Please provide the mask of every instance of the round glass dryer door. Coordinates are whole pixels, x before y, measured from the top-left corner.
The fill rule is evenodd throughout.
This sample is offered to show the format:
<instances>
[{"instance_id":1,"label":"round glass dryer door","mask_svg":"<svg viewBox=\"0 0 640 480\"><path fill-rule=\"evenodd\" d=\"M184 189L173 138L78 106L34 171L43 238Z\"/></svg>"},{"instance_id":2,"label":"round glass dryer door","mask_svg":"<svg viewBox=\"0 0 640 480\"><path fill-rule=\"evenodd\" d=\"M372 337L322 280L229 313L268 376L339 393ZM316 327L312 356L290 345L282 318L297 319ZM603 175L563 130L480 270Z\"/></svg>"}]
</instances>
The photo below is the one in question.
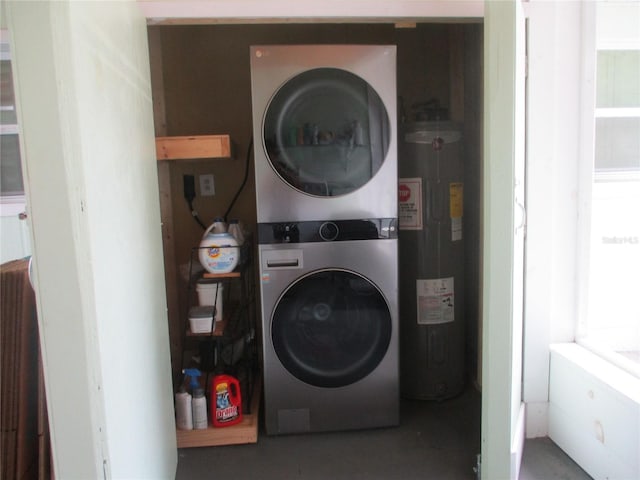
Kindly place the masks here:
<instances>
[{"instance_id":1,"label":"round glass dryer door","mask_svg":"<svg viewBox=\"0 0 640 480\"><path fill-rule=\"evenodd\" d=\"M321 387L338 387L351 384L365 377L375 369L384 357L391 339L392 323L388 306L379 290L369 281L361 276L343 270L324 270L304 277L291 285L278 302L272 319L271 332L274 349L283 366L295 377L309 384Z\"/></svg>"},{"instance_id":2,"label":"round glass dryer door","mask_svg":"<svg viewBox=\"0 0 640 480\"><path fill-rule=\"evenodd\" d=\"M290 79L276 93L268 105L263 124L264 144L267 156L277 174L292 187L306 194L319 197L330 197L344 195L359 189L375 176L383 163L389 148L390 126L388 114L381 99L374 89L360 77L344 70L333 68L317 68L302 73Z\"/></svg>"}]
</instances>

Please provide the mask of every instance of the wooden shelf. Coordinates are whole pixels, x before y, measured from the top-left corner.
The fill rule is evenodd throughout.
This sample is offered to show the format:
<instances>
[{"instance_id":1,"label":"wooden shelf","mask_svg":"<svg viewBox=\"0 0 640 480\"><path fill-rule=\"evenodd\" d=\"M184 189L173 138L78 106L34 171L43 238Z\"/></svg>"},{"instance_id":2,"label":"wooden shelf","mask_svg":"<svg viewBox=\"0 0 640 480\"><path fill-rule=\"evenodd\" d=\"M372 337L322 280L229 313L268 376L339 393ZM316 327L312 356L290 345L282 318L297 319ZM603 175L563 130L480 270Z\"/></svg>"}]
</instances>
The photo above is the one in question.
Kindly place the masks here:
<instances>
[{"instance_id":1,"label":"wooden shelf","mask_svg":"<svg viewBox=\"0 0 640 480\"><path fill-rule=\"evenodd\" d=\"M180 160L210 158L231 158L231 141L229 135L201 135L197 136L184 136L156 137L156 152L157 160Z\"/></svg>"},{"instance_id":2,"label":"wooden shelf","mask_svg":"<svg viewBox=\"0 0 640 480\"><path fill-rule=\"evenodd\" d=\"M249 414L244 414L241 422L235 425L226 427L213 427L210 422L208 429L198 430L176 430L178 448L184 448L241 444L256 443L258 438L259 410L261 391L261 376L257 374L253 392L253 397L251 400L251 409Z\"/></svg>"},{"instance_id":3,"label":"wooden shelf","mask_svg":"<svg viewBox=\"0 0 640 480\"><path fill-rule=\"evenodd\" d=\"M241 276L241 272L238 270L234 270L234 271L226 273L221 273L219 274L206 272L202 274L203 278L211 279L220 278L238 278Z\"/></svg>"}]
</instances>

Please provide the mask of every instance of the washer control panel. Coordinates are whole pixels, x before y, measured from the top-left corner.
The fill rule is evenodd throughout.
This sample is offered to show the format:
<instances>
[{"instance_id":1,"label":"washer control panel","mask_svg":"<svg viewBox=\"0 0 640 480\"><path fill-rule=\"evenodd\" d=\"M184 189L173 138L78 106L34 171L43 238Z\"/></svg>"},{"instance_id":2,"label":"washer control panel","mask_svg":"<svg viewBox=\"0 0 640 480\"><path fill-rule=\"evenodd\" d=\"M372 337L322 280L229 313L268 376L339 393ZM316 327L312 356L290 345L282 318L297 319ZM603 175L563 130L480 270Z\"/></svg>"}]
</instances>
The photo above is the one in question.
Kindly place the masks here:
<instances>
[{"instance_id":1,"label":"washer control panel","mask_svg":"<svg viewBox=\"0 0 640 480\"><path fill-rule=\"evenodd\" d=\"M374 219L348 220L329 220L292 222L258 223L258 244L267 244L326 242L360 240L376 240L397 238L397 218L378 218Z\"/></svg>"}]
</instances>

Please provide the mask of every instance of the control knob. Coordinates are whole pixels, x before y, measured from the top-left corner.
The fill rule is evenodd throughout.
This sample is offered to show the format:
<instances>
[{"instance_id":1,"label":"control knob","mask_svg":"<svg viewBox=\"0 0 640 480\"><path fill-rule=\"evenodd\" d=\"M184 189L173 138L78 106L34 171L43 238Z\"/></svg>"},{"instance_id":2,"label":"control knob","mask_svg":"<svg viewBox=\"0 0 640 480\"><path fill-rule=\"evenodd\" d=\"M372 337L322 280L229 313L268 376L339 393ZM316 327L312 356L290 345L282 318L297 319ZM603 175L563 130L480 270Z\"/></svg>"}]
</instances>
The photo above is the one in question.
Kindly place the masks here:
<instances>
[{"instance_id":1,"label":"control knob","mask_svg":"<svg viewBox=\"0 0 640 480\"><path fill-rule=\"evenodd\" d=\"M322 239L326 241L331 241L335 240L338 236L339 230L336 224L332 222L326 222L321 225L319 230L319 234Z\"/></svg>"}]
</instances>

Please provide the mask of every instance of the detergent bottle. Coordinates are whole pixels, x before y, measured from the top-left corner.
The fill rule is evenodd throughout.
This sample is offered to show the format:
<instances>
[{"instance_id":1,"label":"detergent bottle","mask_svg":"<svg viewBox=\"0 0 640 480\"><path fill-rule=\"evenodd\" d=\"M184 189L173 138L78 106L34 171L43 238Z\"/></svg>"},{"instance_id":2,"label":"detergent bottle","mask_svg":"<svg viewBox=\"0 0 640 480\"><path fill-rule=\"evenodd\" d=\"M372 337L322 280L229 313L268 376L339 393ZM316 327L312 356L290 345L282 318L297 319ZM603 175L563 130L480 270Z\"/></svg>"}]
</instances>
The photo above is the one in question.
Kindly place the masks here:
<instances>
[{"instance_id":1,"label":"detergent bottle","mask_svg":"<svg viewBox=\"0 0 640 480\"><path fill-rule=\"evenodd\" d=\"M244 234L243 229L239 220L235 219L230 219L228 227L228 233L234 236L234 237L238 243L238 245L242 245L244 242Z\"/></svg>"},{"instance_id":2,"label":"detergent bottle","mask_svg":"<svg viewBox=\"0 0 640 480\"><path fill-rule=\"evenodd\" d=\"M221 217L216 217L213 222L210 228L213 233L227 233L228 227L223 218Z\"/></svg>"},{"instance_id":3,"label":"detergent bottle","mask_svg":"<svg viewBox=\"0 0 640 480\"><path fill-rule=\"evenodd\" d=\"M225 232L215 233L219 222L214 222L204 233L199 246L199 260L203 267L207 272L217 274L228 273L234 270L238 262L240 254L237 241L232 234Z\"/></svg>"},{"instance_id":4,"label":"detergent bottle","mask_svg":"<svg viewBox=\"0 0 640 480\"><path fill-rule=\"evenodd\" d=\"M212 422L214 426L219 427L234 425L238 423L242 420L242 403L240 386L238 380L229 375L222 374L213 377L211 389L211 409Z\"/></svg>"}]
</instances>

